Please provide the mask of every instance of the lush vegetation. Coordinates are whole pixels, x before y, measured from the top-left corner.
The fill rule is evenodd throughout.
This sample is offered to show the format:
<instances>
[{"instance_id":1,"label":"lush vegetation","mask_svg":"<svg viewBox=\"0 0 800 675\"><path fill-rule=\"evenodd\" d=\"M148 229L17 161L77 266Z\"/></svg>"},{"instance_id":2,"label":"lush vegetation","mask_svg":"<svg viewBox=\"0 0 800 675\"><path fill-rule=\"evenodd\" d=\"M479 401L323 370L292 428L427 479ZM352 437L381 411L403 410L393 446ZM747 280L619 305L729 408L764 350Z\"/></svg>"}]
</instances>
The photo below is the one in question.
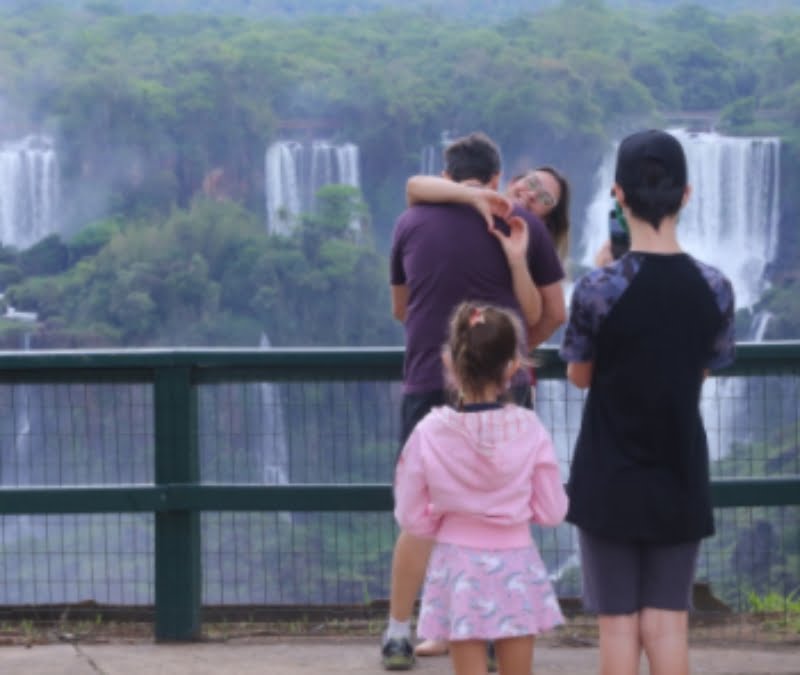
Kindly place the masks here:
<instances>
[{"instance_id":1,"label":"lush vegetation","mask_svg":"<svg viewBox=\"0 0 800 675\"><path fill-rule=\"evenodd\" d=\"M354 189L333 185L321 191L319 216L308 216L292 237L268 236L261 221L233 202L199 198L186 209L178 209L159 222L125 226L110 220L93 223L65 244L54 234L18 256L17 267L30 274L7 289L6 298L14 307L24 307L37 312L44 329L40 339L47 345L204 345L215 344L256 345L265 331L274 344L312 345L329 343L355 345L386 344L396 341L395 327L387 320L388 300L380 304L386 285L383 261L368 243L356 240L349 224L349 208L342 210L340 202L350 203Z\"/></svg>"},{"instance_id":2,"label":"lush vegetation","mask_svg":"<svg viewBox=\"0 0 800 675\"><path fill-rule=\"evenodd\" d=\"M612 135L645 123L661 124L666 110L721 110L723 128L732 132L779 134L784 140L783 232L793 233L800 214L800 199L794 190L800 168L800 13L787 12L763 15L717 14L689 4L647 14L595 0L574 0L485 22L434 8L281 19L205 14L128 14L121 3L14 4L0 20L0 136L9 139L37 130L56 137L63 179L65 233L24 252L1 251L0 276L8 301L20 310L38 311L43 323L38 345L256 344L263 330L278 344L362 344L399 341L399 332L389 317L385 253L393 219L402 206L405 176L418 170L422 146L437 143L443 129L456 133L482 128L512 151L506 159L508 169L547 161L561 167L574 179L577 208L588 193L591 174ZM332 135L360 146L363 199L334 191L295 235L281 239L264 234L264 151L268 143L288 132L285 125L309 119L329 125ZM782 245L772 297L781 305L780 337L800 335L800 309L795 291L800 242L795 234ZM348 208L361 214L365 232L357 238L346 226ZM7 345L18 345L18 325L5 329Z\"/></svg>"}]
</instances>

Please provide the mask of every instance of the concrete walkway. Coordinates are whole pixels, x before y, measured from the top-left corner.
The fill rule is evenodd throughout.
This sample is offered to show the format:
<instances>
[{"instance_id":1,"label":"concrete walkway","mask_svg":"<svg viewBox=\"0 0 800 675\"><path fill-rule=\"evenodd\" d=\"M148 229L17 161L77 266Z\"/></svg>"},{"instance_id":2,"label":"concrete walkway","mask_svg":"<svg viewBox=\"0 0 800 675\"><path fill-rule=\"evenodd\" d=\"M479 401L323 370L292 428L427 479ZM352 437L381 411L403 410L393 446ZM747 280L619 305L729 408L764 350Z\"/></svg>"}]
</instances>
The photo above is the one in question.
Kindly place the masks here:
<instances>
[{"instance_id":1,"label":"concrete walkway","mask_svg":"<svg viewBox=\"0 0 800 675\"><path fill-rule=\"evenodd\" d=\"M382 674L375 638L289 638L281 637L243 643L153 644L58 644L27 647L21 646L0 647L0 673L36 675L170 675L176 674L209 675L295 675L342 674L353 675ZM692 673L723 675L800 675L800 647L770 647L751 648L692 648ZM535 675L596 675L597 648L575 648L545 645L536 648ZM419 659L415 673L444 675L451 672L448 657ZM641 672L648 673L644 665Z\"/></svg>"}]
</instances>

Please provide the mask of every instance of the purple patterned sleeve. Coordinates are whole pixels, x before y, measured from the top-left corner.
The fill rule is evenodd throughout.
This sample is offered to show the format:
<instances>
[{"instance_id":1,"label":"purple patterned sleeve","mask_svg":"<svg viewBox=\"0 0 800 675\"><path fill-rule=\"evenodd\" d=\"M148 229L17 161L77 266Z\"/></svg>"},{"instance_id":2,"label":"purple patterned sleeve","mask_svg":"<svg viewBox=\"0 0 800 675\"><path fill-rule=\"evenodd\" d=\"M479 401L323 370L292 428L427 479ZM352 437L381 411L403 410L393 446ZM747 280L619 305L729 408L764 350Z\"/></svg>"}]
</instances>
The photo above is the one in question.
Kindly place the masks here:
<instances>
[{"instance_id":1,"label":"purple patterned sleeve","mask_svg":"<svg viewBox=\"0 0 800 675\"><path fill-rule=\"evenodd\" d=\"M641 257L629 254L611 264L588 272L577 281L572 295L569 320L560 351L561 358L568 362L584 362L594 360L594 342L601 323L629 285L641 266Z\"/></svg>"},{"instance_id":2,"label":"purple patterned sleeve","mask_svg":"<svg viewBox=\"0 0 800 675\"><path fill-rule=\"evenodd\" d=\"M593 357L593 348L594 326L590 293L591 287L587 282L587 274L577 281L573 290L571 300L569 318L560 350L560 357L567 362L582 362L591 361Z\"/></svg>"}]
</instances>

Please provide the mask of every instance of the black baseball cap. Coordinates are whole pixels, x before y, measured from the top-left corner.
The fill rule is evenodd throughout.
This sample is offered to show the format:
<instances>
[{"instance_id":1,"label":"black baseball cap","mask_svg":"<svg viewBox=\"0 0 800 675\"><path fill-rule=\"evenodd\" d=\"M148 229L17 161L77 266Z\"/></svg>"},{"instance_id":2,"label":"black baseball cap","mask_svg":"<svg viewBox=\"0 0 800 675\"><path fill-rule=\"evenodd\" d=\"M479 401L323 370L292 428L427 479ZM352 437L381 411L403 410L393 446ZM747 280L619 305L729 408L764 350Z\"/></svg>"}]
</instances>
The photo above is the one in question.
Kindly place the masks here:
<instances>
[{"instance_id":1,"label":"black baseball cap","mask_svg":"<svg viewBox=\"0 0 800 675\"><path fill-rule=\"evenodd\" d=\"M673 181L673 187L683 189L687 183L687 169L685 153L679 141L669 133L660 130L652 129L635 133L625 138L621 143L618 150L615 177L615 181L626 191L638 185L648 163L655 162L661 165L666 173Z\"/></svg>"}]
</instances>

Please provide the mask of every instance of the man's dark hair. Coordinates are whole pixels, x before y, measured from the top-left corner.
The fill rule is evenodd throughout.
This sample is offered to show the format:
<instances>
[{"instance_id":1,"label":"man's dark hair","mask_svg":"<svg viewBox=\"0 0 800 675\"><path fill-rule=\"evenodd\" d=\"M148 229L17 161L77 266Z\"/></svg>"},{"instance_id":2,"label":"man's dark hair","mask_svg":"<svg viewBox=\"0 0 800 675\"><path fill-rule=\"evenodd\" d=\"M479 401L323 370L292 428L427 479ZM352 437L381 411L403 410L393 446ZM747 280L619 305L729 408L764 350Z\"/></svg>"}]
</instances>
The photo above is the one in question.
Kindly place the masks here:
<instances>
[{"instance_id":1,"label":"man's dark hair","mask_svg":"<svg viewBox=\"0 0 800 675\"><path fill-rule=\"evenodd\" d=\"M686 158L679 141L668 133L658 130L650 130L631 135L622 142L618 152L615 179L624 192L625 201L635 216L649 223L657 230L664 217L674 215L680 210L687 181Z\"/></svg>"},{"instance_id":2,"label":"man's dark hair","mask_svg":"<svg viewBox=\"0 0 800 675\"><path fill-rule=\"evenodd\" d=\"M444 150L444 157L445 169L451 179L457 182L473 179L478 180L484 184L500 173L501 167L500 152L495 143L485 134L481 132L475 132L451 142Z\"/></svg>"}]
</instances>

